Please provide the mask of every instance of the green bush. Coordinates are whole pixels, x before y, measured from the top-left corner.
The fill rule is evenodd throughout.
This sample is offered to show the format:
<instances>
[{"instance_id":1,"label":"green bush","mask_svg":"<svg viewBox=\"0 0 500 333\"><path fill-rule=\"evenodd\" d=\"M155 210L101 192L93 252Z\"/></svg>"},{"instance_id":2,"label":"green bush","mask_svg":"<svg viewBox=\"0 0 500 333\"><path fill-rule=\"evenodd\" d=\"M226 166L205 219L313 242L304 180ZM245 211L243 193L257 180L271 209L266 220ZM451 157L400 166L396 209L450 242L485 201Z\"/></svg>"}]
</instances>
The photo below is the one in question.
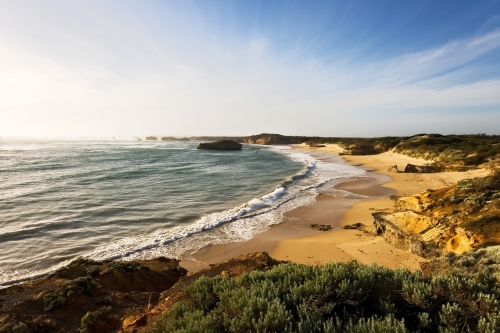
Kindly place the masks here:
<instances>
[{"instance_id":1,"label":"green bush","mask_svg":"<svg viewBox=\"0 0 500 333\"><path fill-rule=\"evenodd\" d=\"M182 301L176 303L164 317L156 323L151 332L355 332L494 332L500 330L499 304L500 292L495 286L494 278L488 275L479 276L461 272L425 277L419 272L412 273L406 270L392 270L375 265L367 266L353 261L348 263L332 263L317 267L290 263L280 265L266 272L255 271L244 275L237 279L222 277L207 278L203 277L184 289Z\"/></svg>"},{"instance_id":2,"label":"green bush","mask_svg":"<svg viewBox=\"0 0 500 333\"><path fill-rule=\"evenodd\" d=\"M44 303L44 309L47 311L53 310L53 309L61 307L65 304L66 300L63 293L59 291L54 291L46 294L43 299Z\"/></svg>"},{"instance_id":3,"label":"green bush","mask_svg":"<svg viewBox=\"0 0 500 333\"><path fill-rule=\"evenodd\" d=\"M87 327L95 324L101 319L105 317L110 314L112 310L112 306L104 306L99 308L95 311L90 311L85 314L81 319L81 326L83 327Z\"/></svg>"},{"instance_id":4,"label":"green bush","mask_svg":"<svg viewBox=\"0 0 500 333\"><path fill-rule=\"evenodd\" d=\"M490 159L494 158L500 155L500 136L494 135L490 136L484 135L449 135L445 136L432 134L427 135L423 134L419 134L402 142L395 147L396 152L405 154L410 156L436 160L439 162L459 162L466 166L475 166L486 162Z\"/></svg>"}]
</instances>

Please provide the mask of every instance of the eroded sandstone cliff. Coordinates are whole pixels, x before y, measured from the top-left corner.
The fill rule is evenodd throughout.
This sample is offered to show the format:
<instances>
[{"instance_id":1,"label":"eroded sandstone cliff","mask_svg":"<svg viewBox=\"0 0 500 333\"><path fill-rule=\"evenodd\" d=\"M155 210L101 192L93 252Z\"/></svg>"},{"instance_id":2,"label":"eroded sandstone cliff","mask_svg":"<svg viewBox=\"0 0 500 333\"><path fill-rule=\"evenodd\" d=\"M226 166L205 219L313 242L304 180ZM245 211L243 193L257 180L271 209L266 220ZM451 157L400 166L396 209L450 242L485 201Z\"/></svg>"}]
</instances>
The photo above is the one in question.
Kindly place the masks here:
<instances>
[{"instance_id":1,"label":"eroded sandstone cliff","mask_svg":"<svg viewBox=\"0 0 500 333\"><path fill-rule=\"evenodd\" d=\"M418 255L429 258L435 257L449 253L460 254L489 245L500 244L500 171L496 171L487 177L464 180L455 185L437 190L428 190L422 193L408 197L394 197L394 213L378 212L373 214L376 231L390 243L397 247Z\"/></svg>"}]
</instances>

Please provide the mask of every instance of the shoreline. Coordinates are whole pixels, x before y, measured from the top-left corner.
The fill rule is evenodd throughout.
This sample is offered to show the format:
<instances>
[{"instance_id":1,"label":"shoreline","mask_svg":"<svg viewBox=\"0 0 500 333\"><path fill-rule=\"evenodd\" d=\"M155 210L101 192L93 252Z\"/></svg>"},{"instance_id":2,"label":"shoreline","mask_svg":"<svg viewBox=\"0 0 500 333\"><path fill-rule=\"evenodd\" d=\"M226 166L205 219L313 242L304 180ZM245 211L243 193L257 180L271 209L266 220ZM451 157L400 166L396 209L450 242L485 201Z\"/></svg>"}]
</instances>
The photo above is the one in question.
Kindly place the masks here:
<instances>
[{"instance_id":1,"label":"shoreline","mask_svg":"<svg viewBox=\"0 0 500 333\"><path fill-rule=\"evenodd\" d=\"M278 260L287 260L299 263L318 265L333 261L344 261L355 260L367 264L374 263L390 268L406 268L413 271L421 269L419 263L427 260L396 248L388 243L380 236L372 236L357 230L342 229L343 226L360 222L369 228L373 225L372 213L378 211L392 211L394 205L389 195L414 195L430 188L435 189L451 185L462 179L483 176L489 172L482 169L464 172L450 172L426 174L392 173L386 170L396 164L401 171L407 163L426 165L427 161L393 153L360 156L338 155L343 149L336 145L328 145L323 148L311 148L306 145L290 145L293 149L309 153L319 160L327 160L333 157L342 159L344 163L359 167L366 171L365 177L354 177L330 187L334 191L347 191L367 198L357 196L335 197L328 191L321 191L313 204L297 208L284 214L284 221L244 242L209 245L191 254L182 256L180 264L192 273L216 263L220 263L247 253L265 251ZM312 223L332 225L332 231L320 231L309 227Z\"/></svg>"}]
</instances>

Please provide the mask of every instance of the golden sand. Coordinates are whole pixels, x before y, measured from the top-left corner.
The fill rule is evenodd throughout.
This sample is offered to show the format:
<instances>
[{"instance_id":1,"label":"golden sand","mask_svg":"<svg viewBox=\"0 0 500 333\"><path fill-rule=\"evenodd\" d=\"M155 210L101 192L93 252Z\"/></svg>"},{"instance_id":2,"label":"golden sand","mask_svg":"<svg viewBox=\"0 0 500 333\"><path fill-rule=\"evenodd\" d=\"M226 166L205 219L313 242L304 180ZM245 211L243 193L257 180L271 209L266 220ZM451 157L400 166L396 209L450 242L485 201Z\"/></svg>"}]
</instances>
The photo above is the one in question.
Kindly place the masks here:
<instances>
[{"instance_id":1,"label":"golden sand","mask_svg":"<svg viewBox=\"0 0 500 333\"><path fill-rule=\"evenodd\" d=\"M397 164L399 170L403 170L407 163L418 164L425 164L429 162L390 152L377 155L361 156L341 156L347 163L361 167L367 171L366 177L353 178L351 181L338 184L335 188L371 197L368 199L360 199L356 197L337 198L326 194L319 195L315 203L286 213L284 222L245 242L208 246L191 255L184 257L181 264L190 271L195 271L214 263L222 262L249 252L266 251L274 258L309 264L321 264L332 261L342 261L355 260L367 264L374 263L391 268L407 268L413 270L419 269L419 263L425 259L398 249L385 242L383 238L369 235L357 230L344 230L342 226L359 222L371 227L373 223L372 213L376 211L391 211L394 206L388 195L412 195L430 189L436 189L451 185L462 179L488 175L486 170L477 170L465 172L453 172L422 174L391 173L386 170ZM292 145L293 149L306 150L319 159L326 159L341 152L342 148L336 145L330 145L320 148L312 148L304 145ZM332 226L333 230L324 232L311 228L309 224L327 224Z\"/></svg>"}]
</instances>

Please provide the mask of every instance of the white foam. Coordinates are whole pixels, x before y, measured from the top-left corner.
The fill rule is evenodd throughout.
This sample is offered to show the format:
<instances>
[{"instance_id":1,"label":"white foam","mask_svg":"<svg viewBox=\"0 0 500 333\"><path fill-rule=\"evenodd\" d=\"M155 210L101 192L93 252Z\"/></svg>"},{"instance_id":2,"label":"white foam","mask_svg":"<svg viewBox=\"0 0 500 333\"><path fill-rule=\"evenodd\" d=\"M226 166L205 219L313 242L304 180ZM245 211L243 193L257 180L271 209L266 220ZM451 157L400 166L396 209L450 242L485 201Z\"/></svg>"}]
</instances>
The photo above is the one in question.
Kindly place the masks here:
<instances>
[{"instance_id":1,"label":"white foam","mask_svg":"<svg viewBox=\"0 0 500 333\"><path fill-rule=\"evenodd\" d=\"M115 242L98 247L84 256L98 260L115 259L131 260L136 259L147 259L162 256L173 258L178 258L183 255L188 255L209 244L218 244L245 241L269 229L271 225L281 223L284 213L298 207L307 205L314 202L320 186L330 181L335 180L341 181L354 176L362 176L366 171L346 164L319 161L309 154L293 150L289 147L271 146L264 147L284 155L293 160L304 164L304 169L299 173L272 191L258 198L251 199L245 204L224 211L206 215L191 224L156 230L152 233L124 238ZM69 263L67 261L41 272L14 272L11 276L2 275L2 280L9 284L19 282L48 273ZM344 197L350 196L350 192L337 190L335 196Z\"/></svg>"},{"instance_id":2,"label":"white foam","mask_svg":"<svg viewBox=\"0 0 500 333\"><path fill-rule=\"evenodd\" d=\"M207 215L189 225L157 230L153 233L126 238L116 242L99 247L85 256L99 260L120 258L125 260L153 258L159 256L164 256L178 258L182 255L194 252L206 245L242 241L250 239L255 235L264 231L274 224L281 223L285 212L301 206L307 205L315 201L318 187L332 180L360 176L366 172L364 170L345 164L318 161L311 155L293 150L289 147L273 146L271 149L305 165L304 170L271 192L259 198L255 198L240 206L224 211Z\"/></svg>"}]
</instances>

